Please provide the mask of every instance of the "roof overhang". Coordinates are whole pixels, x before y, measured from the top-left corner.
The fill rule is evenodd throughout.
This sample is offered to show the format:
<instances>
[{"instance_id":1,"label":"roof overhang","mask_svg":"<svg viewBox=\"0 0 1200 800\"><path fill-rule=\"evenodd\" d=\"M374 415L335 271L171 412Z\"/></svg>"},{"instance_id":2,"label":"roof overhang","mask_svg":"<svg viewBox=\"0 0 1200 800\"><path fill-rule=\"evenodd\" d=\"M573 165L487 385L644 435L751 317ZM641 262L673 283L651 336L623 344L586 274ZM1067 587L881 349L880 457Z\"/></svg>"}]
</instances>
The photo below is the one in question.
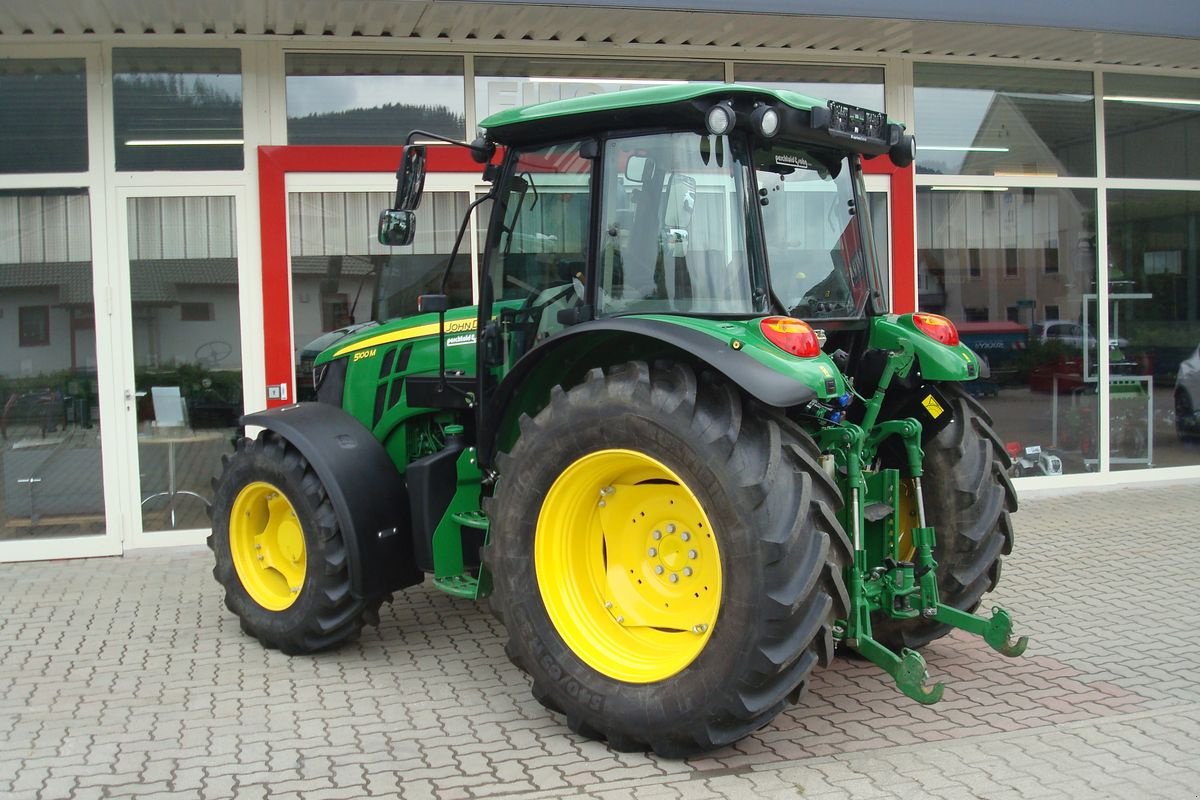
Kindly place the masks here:
<instances>
[{"instance_id":1,"label":"roof overhang","mask_svg":"<svg viewBox=\"0 0 1200 800\"><path fill-rule=\"evenodd\" d=\"M331 0L321 3L280 0L110 0L82 3L77 0L40 0L36 3L8 3L0 6L0 40L40 42L147 35L225 38L289 37L343 47L372 43L402 46L464 45L478 52L555 52L648 57L672 47L693 57L815 59L830 55L867 61L893 57L953 57L1070 64L1166 68L1200 72L1200 15L1180 14L1173 0L1150 0L1119 6L1112 0L1083 5L1014 0L1001 4L908 0L903 4L879 0L851 5L835 0L743 0L737 13L715 9L726 4L715 0L561 0L554 3L454 0Z\"/></svg>"}]
</instances>

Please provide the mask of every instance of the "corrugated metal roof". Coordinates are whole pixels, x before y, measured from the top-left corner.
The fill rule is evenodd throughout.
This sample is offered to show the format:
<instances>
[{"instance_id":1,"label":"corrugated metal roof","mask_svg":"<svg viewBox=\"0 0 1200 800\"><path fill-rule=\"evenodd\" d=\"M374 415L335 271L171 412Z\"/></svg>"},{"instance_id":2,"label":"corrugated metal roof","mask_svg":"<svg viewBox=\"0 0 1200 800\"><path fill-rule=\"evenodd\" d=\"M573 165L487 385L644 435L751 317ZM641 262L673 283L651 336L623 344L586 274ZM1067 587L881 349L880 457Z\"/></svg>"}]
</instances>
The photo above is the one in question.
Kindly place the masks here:
<instances>
[{"instance_id":1,"label":"corrugated metal roof","mask_svg":"<svg viewBox=\"0 0 1200 800\"><path fill-rule=\"evenodd\" d=\"M650 56L655 45L695 48L695 56L736 57L734 50L799 58L830 53L871 56L945 56L1032 60L1045 62L1158 67L1200 71L1200 42L1193 38L1156 37L1108 32L1007 25L874 18L660 10L551 5L528 5L418 0L163 0L151 3L143 0L42 0L36 3L7 3L0 7L0 39L19 39L38 37L155 33L162 34L280 35L310 37L345 46L376 37L408 43L526 46L540 53L567 46L585 46L595 54Z\"/></svg>"}]
</instances>

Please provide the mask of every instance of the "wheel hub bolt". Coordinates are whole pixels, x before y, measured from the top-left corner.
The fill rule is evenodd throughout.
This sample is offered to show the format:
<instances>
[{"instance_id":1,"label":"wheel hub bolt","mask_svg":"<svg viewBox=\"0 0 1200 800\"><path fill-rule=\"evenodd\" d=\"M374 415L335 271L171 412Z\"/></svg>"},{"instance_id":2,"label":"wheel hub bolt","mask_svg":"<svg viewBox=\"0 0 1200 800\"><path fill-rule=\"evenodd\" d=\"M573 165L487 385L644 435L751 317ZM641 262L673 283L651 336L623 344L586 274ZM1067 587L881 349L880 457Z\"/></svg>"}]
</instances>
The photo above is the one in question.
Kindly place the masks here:
<instances>
[{"instance_id":1,"label":"wheel hub bolt","mask_svg":"<svg viewBox=\"0 0 1200 800\"><path fill-rule=\"evenodd\" d=\"M299 586L292 586L291 589L292 593L297 593L301 590Z\"/></svg>"},{"instance_id":2,"label":"wheel hub bolt","mask_svg":"<svg viewBox=\"0 0 1200 800\"><path fill-rule=\"evenodd\" d=\"M264 560L264 556L261 554L260 553L257 557L258 560L262 561Z\"/></svg>"},{"instance_id":3,"label":"wheel hub bolt","mask_svg":"<svg viewBox=\"0 0 1200 800\"><path fill-rule=\"evenodd\" d=\"M685 542L690 540L691 537L690 532L684 531L681 535L681 540Z\"/></svg>"},{"instance_id":4,"label":"wheel hub bolt","mask_svg":"<svg viewBox=\"0 0 1200 800\"><path fill-rule=\"evenodd\" d=\"M655 541L662 539L662 534L660 530L656 530L652 532L652 537Z\"/></svg>"},{"instance_id":5,"label":"wheel hub bolt","mask_svg":"<svg viewBox=\"0 0 1200 800\"><path fill-rule=\"evenodd\" d=\"M612 495L615 491L615 487L610 485L601 490L603 495Z\"/></svg>"},{"instance_id":6,"label":"wheel hub bolt","mask_svg":"<svg viewBox=\"0 0 1200 800\"><path fill-rule=\"evenodd\" d=\"M668 534L672 534L676 531L676 526L672 523L673 524L669 524L666 526L667 532Z\"/></svg>"},{"instance_id":7,"label":"wheel hub bolt","mask_svg":"<svg viewBox=\"0 0 1200 800\"><path fill-rule=\"evenodd\" d=\"M597 505L602 508L606 507L606 503L602 498Z\"/></svg>"},{"instance_id":8,"label":"wheel hub bolt","mask_svg":"<svg viewBox=\"0 0 1200 800\"><path fill-rule=\"evenodd\" d=\"M689 559L695 560L698 556L697 551L693 549L688 551L688 555Z\"/></svg>"},{"instance_id":9,"label":"wheel hub bolt","mask_svg":"<svg viewBox=\"0 0 1200 800\"><path fill-rule=\"evenodd\" d=\"M656 574L660 575L664 573L664 569L662 565L657 565L654 570Z\"/></svg>"},{"instance_id":10,"label":"wheel hub bolt","mask_svg":"<svg viewBox=\"0 0 1200 800\"><path fill-rule=\"evenodd\" d=\"M622 616L618 616L617 618L616 616L616 621L620 624L624 624L624 617Z\"/></svg>"},{"instance_id":11,"label":"wheel hub bolt","mask_svg":"<svg viewBox=\"0 0 1200 800\"><path fill-rule=\"evenodd\" d=\"M648 555L651 557L655 557L657 554L657 549L653 547L651 547L648 551Z\"/></svg>"},{"instance_id":12,"label":"wheel hub bolt","mask_svg":"<svg viewBox=\"0 0 1200 800\"><path fill-rule=\"evenodd\" d=\"M682 571L685 577L690 577L693 573L692 567L684 567Z\"/></svg>"},{"instance_id":13,"label":"wheel hub bolt","mask_svg":"<svg viewBox=\"0 0 1200 800\"><path fill-rule=\"evenodd\" d=\"M672 573L669 578L670 582L674 583L678 582L679 578L678 574L674 573Z\"/></svg>"},{"instance_id":14,"label":"wheel hub bolt","mask_svg":"<svg viewBox=\"0 0 1200 800\"><path fill-rule=\"evenodd\" d=\"M705 633L709 627L705 624L701 623L696 625L692 629L693 633L697 634L697 635Z\"/></svg>"},{"instance_id":15,"label":"wheel hub bolt","mask_svg":"<svg viewBox=\"0 0 1200 800\"><path fill-rule=\"evenodd\" d=\"M610 601L606 601L604 605L605 609L610 609L613 607L613 603Z\"/></svg>"}]
</instances>

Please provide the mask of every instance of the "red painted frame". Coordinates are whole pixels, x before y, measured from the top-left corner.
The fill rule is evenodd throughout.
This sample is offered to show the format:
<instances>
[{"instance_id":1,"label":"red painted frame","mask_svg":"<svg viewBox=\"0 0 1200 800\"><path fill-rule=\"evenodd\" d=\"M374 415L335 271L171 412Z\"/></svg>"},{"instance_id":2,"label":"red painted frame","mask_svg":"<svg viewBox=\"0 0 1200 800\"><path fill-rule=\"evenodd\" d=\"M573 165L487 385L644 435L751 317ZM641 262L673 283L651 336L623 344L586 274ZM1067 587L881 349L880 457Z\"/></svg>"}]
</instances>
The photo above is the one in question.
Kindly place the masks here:
<instances>
[{"instance_id":1,"label":"red painted frame","mask_svg":"<svg viewBox=\"0 0 1200 800\"><path fill-rule=\"evenodd\" d=\"M397 169L403 147L341 146L294 146L259 146L258 160L263 308L263 337L266 386L287 386L287 399L267 399L268 408L287 404L295 399L291 311L290 270L288 258L288 229L286 177L290 173L391 173ZM457 148L430 148L427 162L429 172L478 173L481 168L464 149Z\"/></svg>"},{"instance_id":2,"label":"red painted frame","mask_svg":"<svg viewBox=\"0 0 1200 800\"><path fill-rule=\"evenodd\" d=\"M915 208L915 171L913 166L902 168L895 167L887 157L882 156L863 161L864 174L890 176L890 233L892 238L891 291L891 308L894 313L906 313L916 311L917 290L916 285Z\"/></svg>"},{"instance_id":3,"label":"red painted frame","mask_svg":"<svg viewBox=\"0 0 1200 800\"><path fill-rule=\"evenodd\" d=\"M267 386L287 386L286 399L268 399L267 407L276 407L292 402L296 396L294 383L286 177L288 173L393 173L400 162L402 147L340 146L291 146L259 146L258 159L265 380ZM889 175L891 179L892 307L898 313L914 311L916 298L915 203L913 168L897 169L885 157L879 157L864 162L864 173ZM434 147L429 150L428 167L429 172L458 173L478 173L481 167L463 149Z\"/></svg>"}]
</instances>

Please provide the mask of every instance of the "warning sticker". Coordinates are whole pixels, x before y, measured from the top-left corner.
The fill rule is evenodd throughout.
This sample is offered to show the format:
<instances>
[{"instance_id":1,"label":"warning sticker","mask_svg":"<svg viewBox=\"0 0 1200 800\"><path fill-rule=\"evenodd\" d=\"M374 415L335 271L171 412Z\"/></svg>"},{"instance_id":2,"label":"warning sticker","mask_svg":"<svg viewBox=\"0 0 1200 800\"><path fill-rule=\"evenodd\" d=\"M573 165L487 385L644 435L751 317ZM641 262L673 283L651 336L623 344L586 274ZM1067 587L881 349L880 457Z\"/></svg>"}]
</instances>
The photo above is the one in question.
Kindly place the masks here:
<instances>
[{"instance_id":1,"label":"warning sticker","mask_svg":"<svg viewBox=\"0 0 1200 800\"><path fill-rule=\"evenodd\" d=\"M929 414L932 419L936 419L944 413L944 409L932 395L927 395L922 401L922 405Z\"/></svg>"}]
</instances>

